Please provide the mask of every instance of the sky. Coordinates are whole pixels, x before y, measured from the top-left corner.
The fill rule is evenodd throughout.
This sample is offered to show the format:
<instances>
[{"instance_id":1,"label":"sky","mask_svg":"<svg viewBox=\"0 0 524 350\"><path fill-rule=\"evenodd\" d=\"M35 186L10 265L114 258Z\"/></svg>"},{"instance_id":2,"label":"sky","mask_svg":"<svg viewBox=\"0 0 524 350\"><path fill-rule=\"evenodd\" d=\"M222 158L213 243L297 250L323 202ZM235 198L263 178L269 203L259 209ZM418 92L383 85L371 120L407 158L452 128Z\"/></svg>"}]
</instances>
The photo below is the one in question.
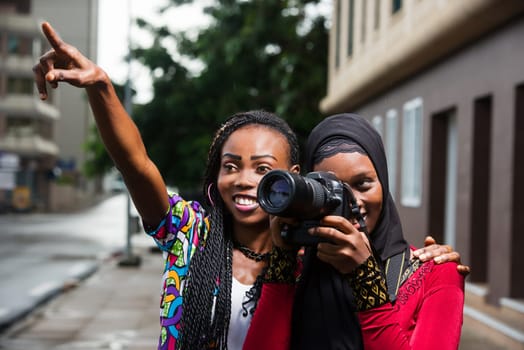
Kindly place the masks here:
<instances>
[{"instance_id":1,"label":"sky","mask_svg":"<svg viewBox=\"0 0 524 350\"><path fill-rule=\"evenodd\" d=\"M170 11L164 16L159 17L156 13L158 9L167 4L169 0L99 0L99 23L97 64L105 70L113 81L120 84L124 83L128 74L132 77L133 88L137 90L136 103L145 103L152 98L150 73L138 64L132 64L130 72L125 60L128 49L127 45L129 17L141 17L152 23L161 24L169 23L169 27L173 29L194 30L205 25L209 21L202 13L202 7L210 0L196 0L194 5L185 5ZM132 27L130 34L131 40L147 46L152 43L152 38L136 27Z\"/></svg>"}]
</instances>

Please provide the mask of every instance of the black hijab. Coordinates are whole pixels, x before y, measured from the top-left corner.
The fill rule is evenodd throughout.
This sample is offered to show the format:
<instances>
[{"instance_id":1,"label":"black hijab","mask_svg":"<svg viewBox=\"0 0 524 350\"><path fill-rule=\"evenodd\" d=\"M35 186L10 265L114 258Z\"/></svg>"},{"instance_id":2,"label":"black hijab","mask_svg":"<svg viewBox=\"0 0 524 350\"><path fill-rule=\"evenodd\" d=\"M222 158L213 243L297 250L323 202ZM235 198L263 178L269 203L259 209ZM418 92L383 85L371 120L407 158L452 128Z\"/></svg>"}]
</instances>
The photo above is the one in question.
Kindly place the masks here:
<instances>
[{"instance_id":1,"label":"black hijab","mask_svg":"<svg viewBox=\"0 0 524 350\"><path fill-rule=\"evenodd\" d=\"M305 252L302 276L295 300L292 334L292 349L363 349L360 327L356 316L353 296L349 284L343 276L330 265L316 259L316 248L310 246ZM400 253L409 251L409 245L404 239L399 216L389 190L387 164L381 137L367 120L355 114L337 114L329 117L320 122L310 133L307 143L305 155L305 167L308 172L313 170L315 155L320 146L336 139L345 139L358 145L367 153L375 168L383 190L383 207L377 224L370 236L370 240L379 259L382 264L389 258Z\"/></svg>"}]
</instances>

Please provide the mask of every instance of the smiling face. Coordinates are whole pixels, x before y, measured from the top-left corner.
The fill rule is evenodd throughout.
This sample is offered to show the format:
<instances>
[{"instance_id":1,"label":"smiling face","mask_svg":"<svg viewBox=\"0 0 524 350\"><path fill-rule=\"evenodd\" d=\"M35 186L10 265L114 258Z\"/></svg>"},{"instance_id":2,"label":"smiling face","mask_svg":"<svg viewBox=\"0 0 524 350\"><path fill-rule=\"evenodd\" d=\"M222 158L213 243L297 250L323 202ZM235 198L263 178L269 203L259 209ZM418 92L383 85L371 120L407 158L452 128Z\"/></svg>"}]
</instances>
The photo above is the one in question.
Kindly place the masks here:
<instances>
[{"instance_id":1,"label":"smiling face","mask_svg":"<svg viewBox=\"0 0 524 350\"><path fill-rule=\"evenodd\" d=\"M259 206L257 199L257 187L263 175L274 169L290 169L289 145L285 137L277 131L265 126L255 125L248 125L233 132L223 145L221 155L221 164L218 176L217 187L226 207L233 217L234 226L261 224L269 227L268 215Z\"/></svg>"},{"instance_id":2,"label":"smiling face","mask_svg":"<svg viewBox=\"0 0 524 350\"><path fill-rule=\"evenodd\" d=\"M357 152L339 153L324 159L313 167L315 171L329 171L334 173L340 180L349 184L354 194L362 214L365 220L368 232L372 233L377 223L381 213L382 208L383 194L382 187L375 169L369 157Z\"/></svg>"}]
</instances>

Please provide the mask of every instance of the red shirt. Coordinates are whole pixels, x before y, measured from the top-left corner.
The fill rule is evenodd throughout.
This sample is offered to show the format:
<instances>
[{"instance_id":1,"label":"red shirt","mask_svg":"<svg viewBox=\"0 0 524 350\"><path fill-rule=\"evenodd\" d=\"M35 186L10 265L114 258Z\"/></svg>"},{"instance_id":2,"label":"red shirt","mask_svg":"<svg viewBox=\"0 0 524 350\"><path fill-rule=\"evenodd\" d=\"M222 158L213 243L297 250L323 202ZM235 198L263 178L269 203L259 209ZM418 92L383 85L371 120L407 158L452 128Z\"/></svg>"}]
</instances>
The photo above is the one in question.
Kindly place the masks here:
<instances>
[{"instance_id":1,"label":"red shirt","mask_svg":"<svg viewBox=\"0 0 524 350\"><path fill-rule=\"evenodd\" d=\"M464 277L456 270L456 263L446 263L438 265L431 261L421 265L400 288L395 303L389 303L377 308L359 313L365 350L396 349L437 350L458 349L463 318L464 288ZM295 292L295 285L280 283L266 283L263 287L262 294L247 334L243 348L245 350L258 349L289 350L293 300Z\"/></svg>"},{"instance_id":2,"label":"red shirt","mask_svg":"<svg viewBox=\"0 0 524 350\"><path fill-rule=\"evenodd\" d=\"M293 301L295 293L295 285L282 283L264 283L261 296L254 314L243 345L243 350L269 349L274 350L289 350L290 346L290 339Z\"/></svg>"},{"instance_id":3,"label":"red shirt","mask_svg":"<svg viewBox=\"0 0 524 350\"><path fill-rule=\"evenodd\" d=\"M438 265L431 261L421 265L400 288L394 304L389 303L377 308L359 313L364 342L365 350L382 349L398 349L437 350L458 349L463 318L464 290L464 277L458 273L455 263L446 263Z\"/></svg>"}]
</instances>

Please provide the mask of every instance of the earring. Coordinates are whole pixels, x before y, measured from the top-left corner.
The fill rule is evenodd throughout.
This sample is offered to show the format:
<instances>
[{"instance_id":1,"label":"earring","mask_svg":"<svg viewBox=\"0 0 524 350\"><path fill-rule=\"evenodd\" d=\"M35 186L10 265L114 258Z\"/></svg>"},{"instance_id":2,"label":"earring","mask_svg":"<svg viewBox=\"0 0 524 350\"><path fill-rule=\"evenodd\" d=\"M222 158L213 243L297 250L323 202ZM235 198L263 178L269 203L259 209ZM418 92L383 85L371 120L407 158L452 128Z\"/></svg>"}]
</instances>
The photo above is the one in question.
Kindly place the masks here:
<instances>
[{"instance_id":1,"label":"earring","mask_svg":"<svg viewBox=\"0 0 524 350\"><path fill-rule=\"evenodd\" d=\"M207 190L207 194L208 200L212 206L215 206L214 201L212 199L211 194L211 190L213 183L210 183L208 186Z\"/></svg>"}]
</instances>

